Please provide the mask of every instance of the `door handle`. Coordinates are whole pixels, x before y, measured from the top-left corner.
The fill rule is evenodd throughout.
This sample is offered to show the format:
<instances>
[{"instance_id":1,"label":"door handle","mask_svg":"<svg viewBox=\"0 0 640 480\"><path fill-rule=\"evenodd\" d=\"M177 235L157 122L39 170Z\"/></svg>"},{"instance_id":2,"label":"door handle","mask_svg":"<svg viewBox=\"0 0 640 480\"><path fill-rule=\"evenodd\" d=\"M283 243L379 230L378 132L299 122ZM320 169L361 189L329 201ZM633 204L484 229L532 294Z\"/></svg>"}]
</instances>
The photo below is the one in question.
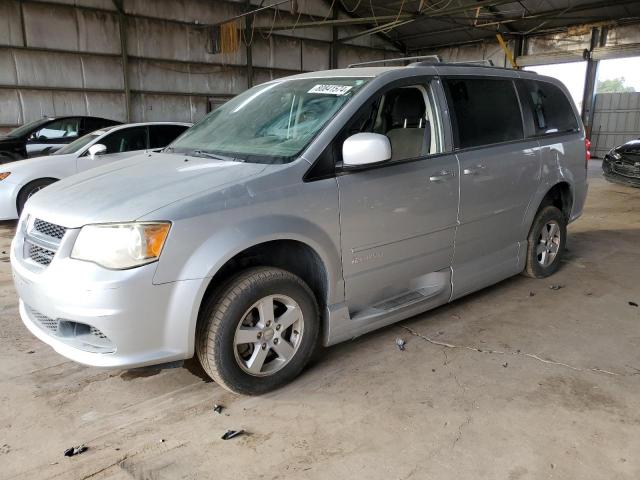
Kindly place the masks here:
<instances>
[{"instance_id":1,"label":"door handle","mask_svg":"<svg viewBox=\"0 0 640 480\"><path fill-rule=\"evenodd\" d=\"M455 173L453 171L443 170L430 175L429 179L430 181L436 183L444 181L450 178L455 177Z\"/></svg>"},{"instance_id":2,"label":"door handle","mask_svg":"<svg viewBox=\"0 0 640 480\"><path fill-rule=\"evenodd\" d=\"M463 169L463 174L466 175L477 175L479 170L483 170L487 167L483 164L479 164L472 168L467 168Z\"/></svg>"}]
</instances>

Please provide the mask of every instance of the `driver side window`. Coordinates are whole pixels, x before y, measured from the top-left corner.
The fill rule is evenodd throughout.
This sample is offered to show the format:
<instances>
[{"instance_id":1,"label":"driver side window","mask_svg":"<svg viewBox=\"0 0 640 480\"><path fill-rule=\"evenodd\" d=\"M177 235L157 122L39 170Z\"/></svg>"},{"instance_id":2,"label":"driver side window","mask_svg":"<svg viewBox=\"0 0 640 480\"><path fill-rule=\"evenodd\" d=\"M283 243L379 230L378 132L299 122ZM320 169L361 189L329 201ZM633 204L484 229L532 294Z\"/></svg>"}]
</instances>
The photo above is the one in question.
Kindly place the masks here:
<instances>
[{"instance_id":1,"label":"driver side window","mask_svg":"<svg viewBox=\"0 0 640 480\"><path fill-rule=\"evenodd\" d=\"M391 160L402 160L422 157L442 152L441 132L436 114L432 91L429 85L413 85L404 87L394 88L382 94L372 102L354 120L349 129L348 135L366 132L382 134L388 137L391 145L392 156Z\"/></svg>"},{"instance_id":2,"label":"driver side window","mask_svg":"<svg viewBox=\"0 0 640 480\"><path fill-rule=\"evenodd\" d=\"M80 123L80 118L66 118L52 121L48 123L38 130L33 133L30 140L43 140L66 139L76 138L78 135Z\"/></svg>"}]
</instances>

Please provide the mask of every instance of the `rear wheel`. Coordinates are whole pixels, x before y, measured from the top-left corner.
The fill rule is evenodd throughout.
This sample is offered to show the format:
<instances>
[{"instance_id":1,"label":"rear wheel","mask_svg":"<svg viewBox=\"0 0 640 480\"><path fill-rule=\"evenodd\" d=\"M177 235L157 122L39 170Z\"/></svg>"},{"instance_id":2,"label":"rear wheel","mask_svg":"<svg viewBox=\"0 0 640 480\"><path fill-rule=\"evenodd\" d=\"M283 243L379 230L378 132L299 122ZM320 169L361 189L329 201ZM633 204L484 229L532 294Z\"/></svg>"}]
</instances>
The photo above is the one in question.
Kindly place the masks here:
<instances>
[{"instance_id":1,"label":"rear wheel","mask_svg":"<svg viewBox=\"0 0 640 480\"><path fill-rule=\"evenodd\" d=\"M537 214L535 218L528 237L527 261L524 274L533 278L544 278L550 276L558 270L563 256L566 242L566 218L556 206L545 206Z\"/></svg>"},{"instance_id":2,"label":"rear wheel","mask_svg":"<svg viewBox=\"0 0 640 480\"><path fill-rule=\"evenodd\" d=\"M235 393L254 395L262 394L286 384L299 374L313 354L319 335L319 311L315 297L307 285L298 277L286 271L275 268L260 267L246 270L235 277L217 294L212 296L205 304L200 316L196 342L196 353L204 369L218 384Z\"/></svg>"},{"instance_id":3,"label":"rear wheel","mask_svg":"<svg viewBox=\"0 0 640 480\"><path fill-rule=\"evenodd\" d=\"M17 198L17 207L18 215L22 215L21 214L28 199L36 193L47 186L55 182L55 180L51 179L39 179L31 182L24 186L20 191Z\"/></svg>"}]
</instances>

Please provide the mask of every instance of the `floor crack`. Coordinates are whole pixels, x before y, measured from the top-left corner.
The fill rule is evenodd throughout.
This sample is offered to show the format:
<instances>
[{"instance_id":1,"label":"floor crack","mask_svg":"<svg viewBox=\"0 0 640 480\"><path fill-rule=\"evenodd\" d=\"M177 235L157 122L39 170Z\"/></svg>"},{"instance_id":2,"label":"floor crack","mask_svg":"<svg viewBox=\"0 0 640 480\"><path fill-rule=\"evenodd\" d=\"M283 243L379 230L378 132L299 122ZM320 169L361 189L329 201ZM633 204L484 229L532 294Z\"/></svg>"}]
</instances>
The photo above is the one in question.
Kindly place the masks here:
<instances>
[{"instance_id":1,"label":"floor crack","mask_svg":"<svg viewBox=\"0 0 640 480\"><path fill-rule=\"evenodd\" d=\"M584 368L578 367L565 363L546 358L541 357L535 354L524 352L518 350L510 352L487 349L482 349L475 347L464 345L457 345L445 342L439 341L421 334L418 332L404 325L399 325L399 327L405 330L413 335L422 339L434 345L440 346L451 349L464 349L480 353L510 356L521 356L533 359L542 363L560 366L579 372L589 371L612 376L631 376L636 374L619 373L606 370L595 367L593 368Z\"/></svg>"}]
</instances>

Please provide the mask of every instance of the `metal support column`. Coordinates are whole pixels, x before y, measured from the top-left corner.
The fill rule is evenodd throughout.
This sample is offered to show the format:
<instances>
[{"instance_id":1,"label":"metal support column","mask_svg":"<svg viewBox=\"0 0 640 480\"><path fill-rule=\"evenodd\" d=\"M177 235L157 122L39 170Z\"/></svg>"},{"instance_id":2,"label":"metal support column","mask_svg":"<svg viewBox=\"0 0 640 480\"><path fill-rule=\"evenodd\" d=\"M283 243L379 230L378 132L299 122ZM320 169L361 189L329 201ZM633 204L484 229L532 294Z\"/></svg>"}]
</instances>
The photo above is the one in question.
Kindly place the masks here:
<instances>
[{"instance_id":1,"label":"metal support column","mask_svg":"<svg viewBox=\"0 0 640 480\"><path fill-rule=\"evenodd\" d=\"M253 62L252 58L253 28L254 15L247 15L245 18L245 33L244 37L246 46L246 60L247 88L251 88L253 85ZM251 10L251 0L246 0L246 7L247 11Z\"/></svg>"},{"instance_id":2,"label":"metal support column","mask_svg":"<svg viewBox=\"0 0 640 480\"><path fill-rule=\"evenodd\" d=\"M606 31L603 33L599 28L593 27L591 34L591 40L589 50L585 52L587 63L586 75L581 116L587 132L587 136L591 136L591 131L594 113L597 77L599 64L599 61L592 59L593 50L598 46L606 45Z\"/></svg>"},{"instance_id":3,"label":"metal support column","mask_svg":"<svg viewBox=\"0 0 640 480\"><path fill-rule=\"evenodd\" d=\"M333 25L331 26L332 32L332 41L330 47L330 69L338 69L338 59L339 37L339 31L337 26ZM338 19L337 10L334 8L334 10L332 13L332 19Z\"/></svg>"},{"instance_id":4,"label":"metal support column","mask_svg":"<svg viewBox=\"0 0 640 480\"><path fill-rule=\"evenodd\" d=\"M125 99L125 114L127 123L131 122L131 95L128 76L128 59L127 36L127 17L124 10L122 0L112 0L118 12L118 17L120 41L122 66L123 84Z\"/></svg>"}]
</instances>

